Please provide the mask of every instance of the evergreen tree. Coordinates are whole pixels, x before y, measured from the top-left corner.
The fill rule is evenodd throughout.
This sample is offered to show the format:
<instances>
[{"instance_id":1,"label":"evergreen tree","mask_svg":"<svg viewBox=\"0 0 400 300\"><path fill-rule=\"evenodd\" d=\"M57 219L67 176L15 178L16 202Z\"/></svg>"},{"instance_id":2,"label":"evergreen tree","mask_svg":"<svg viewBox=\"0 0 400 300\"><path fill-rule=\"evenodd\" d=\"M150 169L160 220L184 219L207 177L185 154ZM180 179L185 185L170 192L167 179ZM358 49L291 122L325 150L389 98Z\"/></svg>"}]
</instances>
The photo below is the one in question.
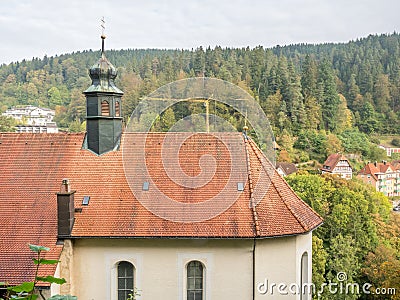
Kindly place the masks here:
<instances>
[{"instance_id":1,"label":"evergreen tree","mask_svg":"<svg viewBox=\"0 0 400 300\"><path fill-rule=\"evenodd\" d=\"M377 112L381 112L384 113L388 112L390 108L389 106L391 101L389 85L389 79L387 75L380 74L378 77L376 82L374 86L374 91L373 96L375 103L375 105Z\"/></svg>"},{"instance_id":2,"label":"evergreen tree","mask_svg":"<svg viewBox=\"0 0 400 300\"><path fill-rule=\"evenodd\" d=\"M321 108L319 104L317 102L315 97L311 96L307 96L305 99L305 104L304 104L306 115L305 123L304 125L304 129L309 130L315 130L319 129L319 126L321 122L322 117L321 114Z\"/></svg>"},{"instance_id":3,"label":"evergreen tree","mask_svg":"<svg viewBox=\"0 0 400 300\"><path fill-rule=\"evenodd\" d=\"M161 121L161 131L168 131L176 122L175 115L173 110L170 106L169 108L165 110L162 116Z\"/></svg>"},{"instance_id":4,"label":"evergreen tree","mask_svg":"<svg viewBox=\"0 0 400 300\"><path fill-rule=\"evenodd\" d=\"M291 118L293 125L293 129L295 134L299 132L301 129L305 128L305 126L307 122L306 118L307 118L303 101L302 96L300 90L300 88L296 89L295 86L291 92L293 93L292 98L292 109Z\"/></svg>"},{"instance_id":5,"label":"evergreen tree","mask_svg":"<svg viewBox=\"0 0 400 300\"><path fill-rule=\"evenodd\" d=\"M308 54L305 56L305 60L302 66L301 81L302 90L304 98L309 98L316 97L315 91L316 91L317 84L317 80L318 72L316 63L314 59Z\"/></svg>"},{"instance_id":6,"label":"evergreen tree","mask_svg":"<svg viewBox=\"0 0 400 300\"><path fill-rule=\"evenodd\" d=\"M338 126L338 109L340 102L340 100L336 89L335 80L332 70L327 60L319 65L319 75L318 80L320 91L318 100L321 106L322 118L322 123L325 129L332 132L336 130Z\"/></svg>"},{"instance_id":7,"label":"evergreen tree","mask_svg":"<svg viewBox=\"0 0 400 300\"><path fill-rule=\"evenodd\" d=\"M352 115L351 111L348 109L347 104L346 98L342 95L339 95L339 98L340 102L338 106L337 117L337 123L336 132L341 132L347 128L351 128L353 124Z\"/></svg>"},{"instance_id":8,"label":"evergreen tree","mask_svg":"<svg viewBox=\"0 0 400 300\"><path fill-rule=\"evenodd\" d=\"M350 108L354 108L353 105L360 93L360 90L356 82L356 75L352 73L349 81L348 84L348 98L347 96L348 103Z\"/></svg>"},{"instance_id":9,"label":"evergreen tree","mask_svg":"<svg viewBox=\"0 0 400 300\"><path fill-rule=\"evenodd\" d=\"M196 77L197 76L204 76L205 68L205 53L201 45L200 47L196 49L194 53L193 68Z\"/></svg>"},{"instance_id":10,"label":"evergreen tree","mask_svg":"<svg viewBox=\"0 0 400 300\"><path fill-rule=\"evenodd\" d=\"M265 101L261 102L261 105L269 121L271 126L274 128L279 128L279 114L282 103L282 94L281 96L279 89L275 94L268 96L268 97ZM284 126L283 124L282 127Z\"/></svg>"}]
</instances>

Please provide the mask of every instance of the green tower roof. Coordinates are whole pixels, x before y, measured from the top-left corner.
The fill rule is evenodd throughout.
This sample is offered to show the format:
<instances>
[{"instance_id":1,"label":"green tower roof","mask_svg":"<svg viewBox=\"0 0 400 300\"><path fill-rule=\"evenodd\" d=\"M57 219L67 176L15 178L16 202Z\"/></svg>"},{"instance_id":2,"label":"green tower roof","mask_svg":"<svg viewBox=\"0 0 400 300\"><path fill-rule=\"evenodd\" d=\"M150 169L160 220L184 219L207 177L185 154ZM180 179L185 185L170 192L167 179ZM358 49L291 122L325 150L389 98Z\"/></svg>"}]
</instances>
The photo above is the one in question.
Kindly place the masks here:
<instances>
[{"instance_id":1,"label":"green tower roof","mask_svg":"<svg viewBox=\"0 0 400 300\"><path fill-rule=\"evenodd\" d=\"M117 75L117 71L115 67L109 62L105 55L104 50L104 42L106 36L102 35L102 50L101 57L89 70L89 74L92 80L92 84L88 89L84 91L84 93L101 92L123 94L121 90L115 86L114 80Z\"/></svg>"}]
</instances>

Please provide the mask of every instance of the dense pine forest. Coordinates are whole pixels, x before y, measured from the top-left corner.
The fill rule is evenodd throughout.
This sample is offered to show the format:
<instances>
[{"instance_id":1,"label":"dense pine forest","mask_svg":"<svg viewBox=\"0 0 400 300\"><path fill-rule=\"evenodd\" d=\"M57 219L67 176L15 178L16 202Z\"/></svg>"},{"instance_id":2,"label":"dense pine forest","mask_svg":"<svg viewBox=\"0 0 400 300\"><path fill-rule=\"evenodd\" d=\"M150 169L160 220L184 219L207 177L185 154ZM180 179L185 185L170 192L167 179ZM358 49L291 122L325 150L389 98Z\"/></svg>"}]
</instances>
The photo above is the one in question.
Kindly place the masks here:
<instances>
[{"instance_id":1,"label":"dense pine forest","mask_svg":"<svg viewBox=\"0 0 400 300\"><path fill-rule=\"evenodd\" d=\"M331 43L315 45L301 44L269 48L199 48L191 50L106 50L107 57L118 69L117 85L125 92L123 99L123 115L126 122L140 99L164 84L180 79L198 76L216 77L234 83L246 90L258 101L268 117L280 148L278 161L314 162L313 169L331 153L342 152L352 155L353 168L359 168L365 161L387 159L386 154L376 146L387 136L391 136L387 143L399 146L400 122L400 34L394 33L387 35L373 35L346 43ZM336 274L345 271L350 282L373 284L372 293L378 287L397 288L397 296L324 294L318 299L400 299L400 214L391 211L391 205L388 198L356 180L346 181L328 176L313 175L303 171L299 174L288 177L288 182L297 193L325 219L325 224L316 230L313 240L313 255L314 281L318 286L324 282L337 282ZM55 109L58 126L70 131L84 130L85 110L85 99L82 93L90 84L88 69L100 58L100 51L90 51L40 58L0 66L0 113L13 106L28 104ZM165 130L185 113L198 112L205 108L198 103L190 103L185 109L178 107L167 110L160 119L158 130ZM211 111L226 117L240 130L244 120L238 118L229 118L231 111ZM0 131L12 130L12 121L0 117Z\"/></svg>"},{"instance_id":2,"label":"dense pine forest","mask_svg":"<svg viewBox=\"0 0 400 300\"><path fill-rule=\"evenodd\" d=\"M111 50L106 52L108 58L118 69L117 84L125 91L123 108L124 118L128 117L141 97L163 85L178 79L199 76L216 77L236 84L248 91L258 101L268 117L278 142L282 147L281 160L298 162L312 160L322 162L327 154L334 152L356 153L366 160L381 160L385 155L369 142L379 143L379 138L369 138L375 135L400 133L400 34L394 33L389 35L373 35L354 41L338 44L333 43L313 45L301 44L266 49L262 47L250 48L200 48L189 50ZM81 92L91 84L87 69L98 60L101 52L90 50L53 57L35 58L0 66L0 113L13 106L30 104L55 109L58 126L73 131L80 131L85 118L85 100ZM187 109L192 110L200 109L193 104ZM169 111L169 118L182 117L171 115Z\"/></svg>"}]
</instances>

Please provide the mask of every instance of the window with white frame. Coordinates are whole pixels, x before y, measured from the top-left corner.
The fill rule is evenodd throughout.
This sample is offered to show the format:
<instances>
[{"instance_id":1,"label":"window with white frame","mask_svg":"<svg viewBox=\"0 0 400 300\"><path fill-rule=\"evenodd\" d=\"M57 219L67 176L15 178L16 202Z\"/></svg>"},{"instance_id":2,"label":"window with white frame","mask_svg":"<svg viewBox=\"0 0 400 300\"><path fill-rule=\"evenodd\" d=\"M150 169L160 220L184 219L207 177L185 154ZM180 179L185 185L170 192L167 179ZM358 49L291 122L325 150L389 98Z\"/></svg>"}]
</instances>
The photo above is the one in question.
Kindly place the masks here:
<instances>
[{"instance_id":1,"label":"window with white frame","mask_svg":"<svg viewBox=\"0 0 400 300\"><path fill-rule=\"evenodd\" d=\"M124 300L128 299L128 295L133 293L134 285L134 267L132 263L126 261L122 261L118 263L118 270L117 274L118 278L118 287L117 285L118 293L118 300Z\"/></svg>"},{"instance_id":2,"label":"window with white frame","mask_svg":"<svg viewBox=\"0 0 400 300\"><path fill-rule=\"evenodd\" d=\"M204 284L204 278L203 273L204 269L203 264L199 261L190 261L187 265L187 300L203 300Z\"/></svg>"}]
</instances>

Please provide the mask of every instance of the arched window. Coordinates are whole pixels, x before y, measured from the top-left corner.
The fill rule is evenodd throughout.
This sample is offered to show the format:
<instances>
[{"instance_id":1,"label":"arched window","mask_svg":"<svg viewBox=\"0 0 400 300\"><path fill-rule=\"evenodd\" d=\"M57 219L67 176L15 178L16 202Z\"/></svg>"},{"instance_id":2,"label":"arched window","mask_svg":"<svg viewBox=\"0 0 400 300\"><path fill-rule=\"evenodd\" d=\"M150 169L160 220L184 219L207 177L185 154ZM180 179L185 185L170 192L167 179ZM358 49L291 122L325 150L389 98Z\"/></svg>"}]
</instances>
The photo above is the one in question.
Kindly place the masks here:
<instances>
[{"instance_id":1,"label":"arched window","mask_svg":"<svg viewBox=\"0 0 400 300\"><path fill-rule=\"evenodd\" d=\"M115 104L115 116L118 117L120 116L120 105L119 101L116 101Z\"/></svg>"},{"instance_id":2,"label":"arched window","mask_svg":"<svg viewBox=\"0 0 400 300\"><path fill-rule=\"evenodd\" d=\"M201 262L197 261L192 261L188 263L187 268L187 300L202 300L203 298L203 286L204 288L203 279L203 266Z\"/></svg>"},{"instance_id":3,"label":"arched window","mask_svg":"<svg viewBox=\"0 0 400 300\"><path fill-rule=\"evenodd\" d=\"M109 102L105 100L104 99L101 103L101 115L104 116L108 116L110 115L110 111Z\"/></svg>"},{"instance_id":4,"label":"arched window","mask_svg":"<svg viewBox=\"0 0 400 300\"><path fill-rule=\"evenodd\" d=\"M308 253L306 252L304 252L301 258L301 272L300 276L301 276L300 280L301 286L300 284L301 289L300 298L302 300L308 300L309 298L310 291L308 289Z\"/></svg>"},{"instance_id":5,"label":"arched window","mask_svg":"<svg viewBox=\"0 0 400 300\"><path fill-rule=\"evenodd\" d=\"M118 300L124 300L128 299L128 295L133 293L134 285L134 267L130 262L124 261L122 261L118 263Z\"/></svg>"}]
</instances>

